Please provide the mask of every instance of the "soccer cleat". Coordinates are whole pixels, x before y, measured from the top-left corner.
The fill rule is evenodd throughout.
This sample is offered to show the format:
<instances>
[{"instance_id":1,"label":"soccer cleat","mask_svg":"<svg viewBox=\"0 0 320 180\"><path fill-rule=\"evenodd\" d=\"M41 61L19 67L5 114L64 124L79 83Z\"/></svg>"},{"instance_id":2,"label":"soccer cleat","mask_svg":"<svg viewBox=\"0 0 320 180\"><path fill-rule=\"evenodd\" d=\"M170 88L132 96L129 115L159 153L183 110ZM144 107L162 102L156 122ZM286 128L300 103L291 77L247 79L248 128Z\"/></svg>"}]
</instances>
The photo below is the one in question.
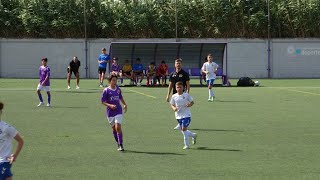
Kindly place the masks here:
<instances>
[{"instance_id":1,"label":"soccer cleat","mask_svg":"<svg viewBox=\"0 0 320 180\"><path fill-rule=\"evenodd\" d=\"M174 130L180 130L180 125L178 124L175 128L174 126Z\"/></svg>"},{"instance_id":2,"label":"soccer cleat","mask_svg":"<svg viewBox=\"0 0 320 180\"><path fill-rule=\"evenodd\" d=\"M137 83L137 86L141 86L141 83Z\"/></svg>"},{"instance_id":3,"label":"soccer cleat","mask_svg":"<svg viewBox=\"0 0 320 180\"><path fill-rule=\"evenodd\" d=\"M124 151L124 149L122 145L119 145L117 150L120 151Z\"/></svg>"},{"instance_id":4,"label":"soccer cleat","mask_svg":"<svg viewBox=\"0 0 320 180\"><path fill-rule=\"evenodd\" d=\"M78 86L76 86L76 89L80 89L80 87Z\"/></svg>"},{"instance_id":5,"label":"soccer cleat","mask_svg":"<svg viewBox=\"0 0 320 180\"><path fill-rule=\"evenodd\" d=\"M51 106L48 102L47 105L47 107L50 107Z\"/></svg>"},{"instance_id":6,"label":"soccer cleat","mask_svg":"<svg viewBox=\"0 0 320 180\"><path fill-rule=\"evenodd\" d=\"M103 87L103 84L100 84L99 87Z\"/></svg>"},{"instance_id":7,"label":"soccer cleat","mask_svg":"<svg viewBox=\"0 0 320 180\"><path fill-rule=\"evenodd\" d=\"M209 102L211 102L211 98L209 96L208 101Z\"/></svg>"},{"instance_id":8,"label":"soccer cleat","mask_svg":"<svg viewBox=\"0 0 320 180\"><path fill-rule=\"evenodd\" d=\"M45 104L42 102L40 102L37 106L39 107Z\"/></svg>"},{"instance_id":9,"label":"soccer cleat","mask_svg":"<svg viewBox=\"0 0 320 180\"><path fill-rule=\"evenodd\" d=\"M194 132L194 137L192 137L192 144L196 144L197 136L196 132L195 134Z\"/></svg>"},{"instance_id":10,"label":"soccer cleat","mask_svg":"<svg viewBox=\"0 0 320 180\"><path fill-rule=\"evenodd\" d=\"M184 146L183 148L184 150L189 149L191 148L188 146Z\"/></svg>"},{"instance_id":11,"label":"soccer cleat","mask_svg":"<svg viewBox=\"0 0 320 180\"><path fill-rule=\"evenodd\" d=\"M68 85L67 89L71 89L70 85L69 87Z\"/></svg>"},{"instance_id":12,"label":"soccer cleat","mask_svg":"<svg viewBox=\"0 0 320 180\"><path fill-rule=\"evenodd\" d=\"M212 96L211 99L211 101L214 101L215 97L216 96Z\"/></svg>"}]
</instances>

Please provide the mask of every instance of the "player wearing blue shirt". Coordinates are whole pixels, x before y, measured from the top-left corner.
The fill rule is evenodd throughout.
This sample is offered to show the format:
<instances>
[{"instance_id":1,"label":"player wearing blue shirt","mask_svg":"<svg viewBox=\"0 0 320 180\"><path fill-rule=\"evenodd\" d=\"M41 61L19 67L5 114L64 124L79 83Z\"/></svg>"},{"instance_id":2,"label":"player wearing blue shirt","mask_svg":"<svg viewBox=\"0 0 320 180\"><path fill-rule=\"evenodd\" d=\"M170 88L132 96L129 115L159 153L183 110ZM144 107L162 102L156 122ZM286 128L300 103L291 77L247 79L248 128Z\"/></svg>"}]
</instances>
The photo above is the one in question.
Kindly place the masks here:
<instances>
[{"instance_id":1,"label":"player wearing blue shirt","mask_svg":"<svg viewBox=\"0 0 320 180\"><path fill-rule=\"evenodd\" d=\"M99 75L100 87L103 87L103 83L105 76L106 70L108 70L108 65L110 58L110 57L107 53L106 48L102 48L102 53L98 58L99 67L98 70ZM109 74L109 72L106 73Z\"/></svg>"},{"instance_id":2,"label":"player wearing blue shirt","mask_svg":"<svg viewBox=\"0 0 320 180\"><path fill-rule=\"evenodd\" d=\"M142 64L141 63L140 58L138 58L137 57L136 62L133 66L133 78L137 86L141 86L141 83L144 78L144 71L143 73L144 68ZM138 77L140 77L141 78L139 82Z\"/></svg>"}]
</instances>

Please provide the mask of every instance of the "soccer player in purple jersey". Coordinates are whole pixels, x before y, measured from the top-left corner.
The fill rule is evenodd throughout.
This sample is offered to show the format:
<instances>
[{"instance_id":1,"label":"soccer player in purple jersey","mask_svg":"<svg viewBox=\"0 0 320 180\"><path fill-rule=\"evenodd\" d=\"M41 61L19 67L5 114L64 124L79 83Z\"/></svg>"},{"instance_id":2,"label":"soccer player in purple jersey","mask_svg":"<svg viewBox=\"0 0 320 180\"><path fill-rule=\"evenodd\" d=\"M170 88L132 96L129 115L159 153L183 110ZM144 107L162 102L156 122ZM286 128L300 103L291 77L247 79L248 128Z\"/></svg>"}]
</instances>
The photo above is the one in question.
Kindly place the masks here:
<instances>
[{"instance_id":1,"label":"soccer player in purple jersey","mask_svg":"<svg viewBox=\"0 0 320 180\"><path fill-rule=\"evenodd\" d=\"M123 104L124 112L128 111L127 110L127 106L124 100L122 95L121 90L117 85L117 76L113 75L111 75L108 79L109 82L109 86L104 89L103 91L101 100L102 104L106 106L106 116L112 128L113 133L116 143L117 141L118 147L118 151L124 151L123 144L123 135L121 127L123 115L122 108L120 101Z\"/></svg>"},{"instance_id":2,"label":"soccer player in purple jersey","mask_svg":"<svg viewBox=\"0 0 320 180\"><path fill-rule=\"evenodd\" d=\"M37 88L37 92L40 102L38 105L38 107L42 106L44 104L42 96L41 91L42 90L46 91L48 96L48 100L47 107L50 107L51 98L50 89L50 69L48 65L47 67L47 63L48 59L47 58L43 58L41 61L42 65L39 68L39 72L40 80Z\"/></svg>"},{"instance_id":3,"label":"soccer player in purple jersey","mask_svg":"<svg viewBox=\"0 0 320 180\"><path fill-rule=\"evenodd\" d=\"M122 86L123 82L123 79L120 66L117 61L118 61L118 58L117 57L113 57L113 61L111 67L111 71L110 75L114 75L118 77L120 77L120 84L121 82L120 86Z\"/></svg>"}]
</instances>

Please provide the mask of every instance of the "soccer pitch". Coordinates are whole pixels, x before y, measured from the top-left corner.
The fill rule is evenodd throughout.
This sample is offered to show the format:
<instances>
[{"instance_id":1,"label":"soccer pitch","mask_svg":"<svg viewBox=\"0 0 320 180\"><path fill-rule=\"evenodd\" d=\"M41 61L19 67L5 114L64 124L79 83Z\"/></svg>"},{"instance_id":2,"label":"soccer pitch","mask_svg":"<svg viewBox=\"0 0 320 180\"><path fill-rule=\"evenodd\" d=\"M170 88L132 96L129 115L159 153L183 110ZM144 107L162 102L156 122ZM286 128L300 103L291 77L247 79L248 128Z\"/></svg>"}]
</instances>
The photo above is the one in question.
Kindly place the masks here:
<instances>
[{"instance_id":1,"label":"soccer pitch","mask_svg":"<svg viewBox=\"0 0 320 180\"><path fill-rule=\"evenodd\" d=\"M198 140L196 145L192 145L190 150L183 150L183 137L181 132L172 129L176 124L173 112L165 100L167 88L127 87L122 87L123 95L128 105L128 111L124 116L124 123L123 127L125 152L118 152L109 126L105 117L105 109L100 102L102 88L97 88L98 80L80 80L80 89L75 91L75 79L71 81L73 89L67 90L66 79L51 79L52 107L37 107L38 99L35 90L39 80L33 79L0 79L0 101L6 103L2 119L18 129L25 141L25 145L12 169L15 179L47 180L52 179L154 179L258 179L320 179L320 158L319 154L320 124L320 83L320 79L300 80L259 80L262 87L214 87L216 98L214 102L207 102L208 92L207 87L191 87L191 94L195 101L195 105L191 108L192 118L190 129L198 134ZM45 102L47 97L42 91ZM235 79L231 84L237 84ZM192 83L198 83L195 79Z\"/></svg>"}]
</instances>

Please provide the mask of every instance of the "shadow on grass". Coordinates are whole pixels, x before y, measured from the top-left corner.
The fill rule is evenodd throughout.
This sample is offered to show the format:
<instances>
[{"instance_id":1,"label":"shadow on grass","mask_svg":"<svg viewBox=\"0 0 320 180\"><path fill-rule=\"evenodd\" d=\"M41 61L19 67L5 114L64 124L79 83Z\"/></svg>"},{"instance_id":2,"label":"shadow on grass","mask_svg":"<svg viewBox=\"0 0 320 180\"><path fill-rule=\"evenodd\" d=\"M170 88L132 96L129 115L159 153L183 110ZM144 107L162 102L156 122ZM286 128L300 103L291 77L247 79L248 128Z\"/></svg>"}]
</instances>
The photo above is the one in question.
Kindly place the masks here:
<instances>
[{"instance_id":1,"label":"shadow on grass","mask_svg":"<svg viewBox=\"0 0 320 180\"><path fill-rule=\"evenodd\" d=\"M227 151L236 152L240 152L243 150L233 149L224 149L214 148L202 147L198 147L195 149L193 150L200 150L215 151Z\"/></svg>"},{"instance_id":2,"label":"shadow on grass","mask_svg":"<svg viewBox=\"0 0 320 180\"><path fill-rule=\"evenodd\" d=\"M232 130L218 129L205 129L193 128L189 130L203 131L210 131L225 132L243 132L245 131L239 130L234 130L230 129Z\"/></svg>"},{"instance_id":3,"label":"shadow on grass","mask_svg":"<svg viewBox=\"0 0 320 180\"><path fill-rule=\"evenodd\" d=\"M79 94L84 93L86 94L91 93L99 93L103 91L101 90L100 92L99 90L95 91L71 91L65 90L67 91L61 90L56 91L54 92L67 93L75 93Z\"/></svg>"},{"instance_id":4,"label":"shadow on grass","mask_svg":"<svg viewBox=\"0 0 320 180\"><path fill-rule=\"evenodd\" d=\"M126 153L133 153L142 154L157 155L186 155L184 154L177 153L163 152L152 152L140 151L128 150L123 151Z\"/></svg>"}]
</instances>

